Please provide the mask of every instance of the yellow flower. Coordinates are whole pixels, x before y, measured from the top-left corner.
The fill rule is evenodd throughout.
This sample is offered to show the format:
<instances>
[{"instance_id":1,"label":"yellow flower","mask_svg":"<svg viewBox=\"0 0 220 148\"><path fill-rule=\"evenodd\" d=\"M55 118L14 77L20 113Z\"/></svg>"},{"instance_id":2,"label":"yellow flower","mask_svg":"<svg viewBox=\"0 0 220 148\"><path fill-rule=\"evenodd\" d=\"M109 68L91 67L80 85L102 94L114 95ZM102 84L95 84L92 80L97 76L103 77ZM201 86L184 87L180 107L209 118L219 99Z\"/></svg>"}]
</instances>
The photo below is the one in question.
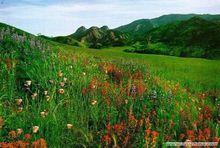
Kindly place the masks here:
<instances>
[{"instance_id":1,"label":"yellow flower","mask_svg":"<svg viewBox=\"0 0 220 148\"><path fill-rule=\"evenodd\" d=\"M32 130L34 132L32 133L37 133L39 129L39 126L33 126Z\"/></svg>"}]
</instances>

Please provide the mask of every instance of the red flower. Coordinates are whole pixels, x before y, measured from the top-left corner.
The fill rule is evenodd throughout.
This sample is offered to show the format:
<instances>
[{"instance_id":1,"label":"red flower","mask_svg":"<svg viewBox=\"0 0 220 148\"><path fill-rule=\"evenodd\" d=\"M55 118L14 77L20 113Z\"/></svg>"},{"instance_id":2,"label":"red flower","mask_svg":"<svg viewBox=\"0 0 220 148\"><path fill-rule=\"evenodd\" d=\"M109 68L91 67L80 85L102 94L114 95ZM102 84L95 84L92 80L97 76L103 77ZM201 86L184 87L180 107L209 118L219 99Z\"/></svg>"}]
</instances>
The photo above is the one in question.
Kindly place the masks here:
<instances>
[{"instance_id":1,"label":"red flower","mask_svg":"<svg viewBox=\"0 0 220 148\"><path fill-rule=\"evenodd\" d=\"M89 91L85 88L82 89L82 94L85 94Z\"/></svg>"},{"instance_id":2,"label":"red flower","mask_svg":"<svg viewBox=\"0 0 220 148\"><path fill-rule=\"evenodd\" d=\"M180 134L180 137L179 135L180 141L181 139L182 141L185 136L185 134Z\"/></svg>"},{"instance_id":3,"label":"red flower","mask_svg":"<svg viewBox=\"0 0 220 148\"><path fill-rule=\"evenodd\" d=\"M194 131L192 130L188 130L187 133L188 139L192 141L196 140L195 139Z\"/></svg>"},{"instance_id":4,"label":"red flower","mask_svg":"<svg viewBox=\"0 0 220 148\"><path fill-rule=\"evenodd\" d=\"M104 89L102 89L101 92L102 95L106 95L107 91Z\"/></svg>"},{"instance_id":5,"label":"red flower","mask_svg":"<svg viewBox=\"0 0 220 148\"><path fill-rule=\"evenodd\" d=\"M102 142L111 143L111 138L109 134L107 134L102 137Z\"/></svg>"},{"instance_id":6,"label":"red flower","mask_svg":"<svg viewBox=\"0 0 220 148\"><path fill-rule=\"evenodd\" d=\"M27 140L31 139L31 135L29 134L25 134L25 136L24 136L26 140Z\"/></svg>"}]
</instances>

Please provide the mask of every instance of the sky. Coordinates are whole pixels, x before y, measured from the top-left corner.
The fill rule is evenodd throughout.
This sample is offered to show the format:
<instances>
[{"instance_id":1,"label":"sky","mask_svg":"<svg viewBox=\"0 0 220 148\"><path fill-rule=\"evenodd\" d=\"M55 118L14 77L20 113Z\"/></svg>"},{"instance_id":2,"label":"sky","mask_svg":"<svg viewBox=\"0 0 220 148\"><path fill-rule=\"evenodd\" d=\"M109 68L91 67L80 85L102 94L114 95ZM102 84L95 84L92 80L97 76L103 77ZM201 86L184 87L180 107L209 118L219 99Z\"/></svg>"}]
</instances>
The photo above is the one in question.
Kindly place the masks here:
<instances>
[{"instance_id":1,"label":"sky","mask_svg":"<svg viewBox=\"0 0 220 148\"><path fill-rule=\"evenodd\" d=\"M207 14L220 14L220 0L0 0L0 22L6 23L34 34L40 33L49 36L55 36L72 34L78 27L83 26L88 28L92 26L96 26L100 27L106 24L110 28L115 28L122 25L127 24L135 20L145 18L153 18L158 17L162 15L169 14L186 14L190 13Z\"/></svg>"}]
</instances>

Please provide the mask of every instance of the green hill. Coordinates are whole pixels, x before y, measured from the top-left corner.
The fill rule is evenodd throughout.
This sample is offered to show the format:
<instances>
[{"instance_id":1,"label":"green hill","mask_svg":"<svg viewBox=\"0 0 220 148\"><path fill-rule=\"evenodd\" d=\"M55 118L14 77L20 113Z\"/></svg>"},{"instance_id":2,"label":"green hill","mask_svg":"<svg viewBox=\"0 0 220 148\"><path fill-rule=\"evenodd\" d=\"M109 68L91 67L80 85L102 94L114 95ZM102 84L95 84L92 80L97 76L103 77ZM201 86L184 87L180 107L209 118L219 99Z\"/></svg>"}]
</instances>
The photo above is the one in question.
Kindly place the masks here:
<instances>
[{"instance_id":1,"label":"green hill","mask_svg":"<svg viewBox=\"0 0 220 148\"><path fill-rule=\"evenodd\" d=\"M150 31L145 37L148 41L148 46L146 42L144 47L142 47L132 52L164 54L187 57L196 57L213 58L220 57L220 25L215 22L206 20L199 17L194 17L186 21L177 22L158 27Z\"/></svg>"},{"instance_id":2,"label":"green hill","mask_svg":"<svg viewBox=\"0 0 220 148\"><path fill-rule=\"evenodd\" d=\"M115 29L116 30L123 32L129 35L129 37L133 39L134 40L142 40L144 35L149 31L154 28L153 24L152 23L149 19L140 19L142 20L138 20L131 23L127 25L121 26Z\"/></svg>"},{"instance_id":3,"label":"green hill","mask_svg":"<svg viewBox=\"0 0 220 148\"><path fill-rule=\"evenodd\" d=\"M51 40L66 44L80 46L87 46L91 48L99 48L111 46L120 46L125 45L128 39L128 37L123 33L119 31L115 30L111 30L106 26L100 27L102 28L96 27L92 27L88 29L87 29L83 26L79 28L78 28L76 32L68 36L58 37L52 38Z\"/></svg>"},{"instance_id":4,"label":"green hill","mask_svg":"<svg viewBox=\"0 0 220 148\"><path fill-rule=\"evenodd\" d=\"M202 15L194 14L172 14L168 15L164 15L157 18L149 19L143 19L137 20L129 24L114 29L120 31L129 35L134 42L136 41L145 40L144 36L151 30L160 26L169 24L170 23L174 23L174 22L187 20L196 16L207 20L218 21L220 20L220 15L212 15L206 14Z\"/></svg>"}]
</instances>

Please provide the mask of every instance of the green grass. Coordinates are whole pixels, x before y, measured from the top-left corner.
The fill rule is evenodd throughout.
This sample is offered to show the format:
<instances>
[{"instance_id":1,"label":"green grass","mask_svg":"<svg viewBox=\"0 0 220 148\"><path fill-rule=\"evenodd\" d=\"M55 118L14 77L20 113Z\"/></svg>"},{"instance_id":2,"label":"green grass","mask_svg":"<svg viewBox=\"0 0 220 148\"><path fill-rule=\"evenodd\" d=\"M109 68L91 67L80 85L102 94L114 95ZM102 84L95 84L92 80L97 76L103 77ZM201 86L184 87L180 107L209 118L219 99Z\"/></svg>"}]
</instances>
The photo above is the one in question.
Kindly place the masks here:
<instances>
[{"instance_id":1,"label":"green grass","mask_svg":"<svg viewBox=\"0 0 220 148\"><path fill-rule=\"evenodd\" d=\"M149 67L152 73L164 79L173 81L178 82L185 87L189 87L193 91L202 91L208 89L220 89L220 60L210 60L198 58L184 58L171 56L159 55L148 54L144 54L128 53L122 51L129 47L120 47L101 49L103 50L94 49L80 48L69 46L65 46L61 48L63 48L65 52L69 53L70 52L87 54L91 56L99 57L106 60L110 60L125 61L132 62L138 65L143 65Z\"/></svg>"},{"instance_id":2,"label":"green grass","mask_svg":"<svg viewBox=\"0 0 220 148\"><path fill-rule=\"evenodd\" d=\"M0 85L0 134L0 145L6 142L15 144L19 140L25 141L41 147L46 144L38 141L40 138L44 138L49 147L132 147L165 147L165 141L185 141L190 138L193 141L214 141L219 136L218 111L217 103L219 103L219 67L218 69L219 61L213 61L201 59L184 58L156 55L145 55L124 53L122 48L112 48L100 50L80 48L53 43L53 51L24 50L25 54L16 54L20 52L15 47L8 52L0 55ZM40 129L36 132L32 131L34 126L38 126ZM24 138L26 134L31 134L31 139ZM29 80L33 83L27 86L26 81ZM23 129L22 133L18 134L17 129ZM16 102L18 98L22 99L22 103ZM180 134L185 134L182 139ZM73 126L68 128L68 124Z\"/></svg>"}]
</instances>

